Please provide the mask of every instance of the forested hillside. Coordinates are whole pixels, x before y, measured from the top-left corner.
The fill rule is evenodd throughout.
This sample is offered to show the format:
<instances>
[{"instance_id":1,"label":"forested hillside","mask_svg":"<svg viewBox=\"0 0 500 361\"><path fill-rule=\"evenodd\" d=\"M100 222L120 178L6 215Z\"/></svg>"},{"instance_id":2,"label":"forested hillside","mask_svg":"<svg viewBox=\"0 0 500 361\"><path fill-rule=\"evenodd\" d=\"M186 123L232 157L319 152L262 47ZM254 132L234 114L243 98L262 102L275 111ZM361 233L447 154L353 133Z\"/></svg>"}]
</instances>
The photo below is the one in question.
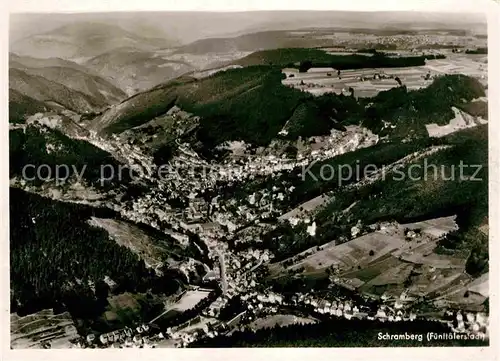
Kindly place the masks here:
<instances>
[{"instance_id":1,"label":"forested hillside","mask_svg":"<svg viewBox=\"0 0 500 361\"><path fill-rule=\"evenodd\" d=\"M484 87L475 79L462 75L448 75L437 77L429 87L410 91L404 86L381 92L373 98L356 98L349 96L331 94L315 97L308 93L281 85L282 75L279 67L267 66L250 66L245 68L228 70L200 80L184 77L136 95L109 110L93 121L94 129L107 133L118 133L142 124L166 112L175 105L202 118L196 133L196 140L201 142L203 149L211 149L227 140L241 140L259 146L267 146L287 124L288 139L328 134L334 123L345 125L361 125L382 136L388 135L396 138L428 136L425 125L430 123L447 124L454 116L451 107L467 103L485 94Z\"/></svg>"},{"instance_id":2,"label":"forested hillside","mask_svg":"<svg viewBox=\"0 0 500 361\"><path fill-rule=\"evenodd\" d=\"M11 68L9 71L9 87L23 94L39 101L48 102L53 102L70 110L79 113L91 112L103 108L108 105L107 103L83 93L69 88L68 87L53 81L51 81L41 76L29 74L19 69Z\"/></svg>"},{"instance_id":3,"label":"forested hillside","mask_svg":"<svg viewBox=\"0 0 500 361\"><path fill-rule=\"evenodd\" d=\"M116 103L126 98L126 94L121 90L106 80L98 76L92 74L88 71L84 71L68 67L54 66L53 67L35 68L27 68L21 69L25 72L32 75L39 76L56 83L61 84L72 90L82 93L90 97L95 104L106 104L108 105Z\"/></svg>"},{"instance_id":4,"label":"forested hillside","mask_svg":"<svg viewBox=\"0 0 500 361\"><path fill-rule=\"evenodd\" d=\"M36 113L40 112L44 112L49 110L48 106L42 102L38 101L19 92L13 89L9 89L9 122L14 124L19 123L24 123L27 117Z\"/></svg>"},{"instance_id":5,"label":"forested hillside","mask_svg":"<svg viewBox=\"0 0 500 361\"><path fill-rule=\"evenodd\" d=\"M139 257L126 248L109 239L108 233L102 229L93 227L88 224L90 217L114 218L118 216L111 210L55 201L16 189L10 188L10 251L11 273L11 312L26 314L53 307L66 307L75 317L88 318L96 317L103 309L97 305L106 299L109 289L103 281L107 276L117 284L112 293L117 294L127 291L132 292L145 292L149 290L159 293L173 293L182 283L182 275L166 268L163 276L157 276L153 270L146 267Z\"/></svg>"},{"instance_id":6,"label":"forested hillside","mask_svg":"<svg viewBox=\"0 0 500 361\"><path fill-rule=\"evenodd\" d=\"M101 166L108 164L118 170L118 162L108 153L83 140L69 138L58 130L41 127L29 126L24 130L18 129L9 131L9 141L10 177L22 176L23 168L27 165L35 166L25 170L28 178L33 178L33 184L41 185L48 177L54 179L56 172L56 167L66 165L70 168L70 175L74 175L74 170L82 174L83 179L93 185L100 186ZM110 182L102 185L107 186L112 183L117 183L119 179L114 179ZM124 178L119 181L127 182L129 178ZM40 169L40 174L36 175L37 169ZM125 170L123 176L129 175Z\"/></svg>"},{"instance_id":7,"label":"forested hillside","mask_svg":"<svg viewBox=\"0 0 500 361\"><path fill-rule=\"evenodd\" d=\"M266 145L274 138L294 112L297 106L307 99L312 99L311 95L287 87L281 84L282 75L280 69L264 66L228 70L200 80L181 78L130 98L97 118L94 122L94 127L108 133L117 133L142 124L157 116L166 112L174 105L201 117L202 121L198 133L198 139L202 141L206 148L211 148L227 140L244 140L257 145ZM325 134L325 128L311 127L310 132L316 135Z\"/></svg>"},{"instance_id":8,"label":"forested hillside","mask_svg":"<svg viewBox=\"0 0 500 361\"><path fill-rule=\"evenodd\" d=\"M444 56L436 55L397 57L390 57L381 52L374 51L370 56L357 54L335 55L330 54L325 51L320 49L304 48L282 48L277 49L258 51L234 62L234 64L245 66L266 65L271 65L283 67L294 67L304 72L313 67L330 67L341 70L348 69L373 68L409 67L425 65L425 59L429 59L444 58Z\"/></svg>"},{"instance_id":9,"label":"forested hillside","mask_svg":"<svg viewBox=\"0 0 500 361\"><path fill-rule=\"evenodd\" d=\"M316 237L309 236L305 231L305 227L294 228L285 223L266 236L266 242L252 246L270 248L276 255L276 261L284 259L312 247L345 237L350 237L351 228L360 220L366 225L382 221L395 221L404 223L457 214L460 232L451 236L449 240L442 242L444 247L450 250L461 250L472 251L467 270L473 274L487 272L487 236L480 235L477 229L488 214L488 159L487 126L480 126L473 129L460 131L434 144L450 146L425 157L421 157L402 165L385 177L358 187L348 189L338 188L338 183L319 182L319 189L312 178L306 183L304 191L312 192L311 196L317 195L318 190L335 190L329 204L316 215L315 219L318 225ZM370 151L379 148L373 155L378 154L388 161L388 155L397 152L401 156L411 149L411 145L393 149L387 154L379 146L366 149L357 153L371 159ZM315 167L312 171L319 180L319 168ZM460 164L465 165L461 175Z\"/></svg>"}]
</instances>

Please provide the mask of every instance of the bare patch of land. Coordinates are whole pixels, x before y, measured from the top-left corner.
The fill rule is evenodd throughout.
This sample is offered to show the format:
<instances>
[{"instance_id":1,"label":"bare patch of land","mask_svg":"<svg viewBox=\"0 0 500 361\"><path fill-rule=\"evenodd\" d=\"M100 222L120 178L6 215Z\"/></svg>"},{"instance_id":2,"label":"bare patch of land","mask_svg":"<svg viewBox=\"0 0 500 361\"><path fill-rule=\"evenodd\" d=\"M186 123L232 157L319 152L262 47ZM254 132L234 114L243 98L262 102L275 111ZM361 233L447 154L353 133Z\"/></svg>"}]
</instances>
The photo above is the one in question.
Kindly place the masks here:
<instances>
[{"instance_id":1,"label":"bare patch of land","mask_svg":"<svg viewBox=\"0 0 500 361\"><path fill-rule=\"evenodd\" d=\"M71 315L67 312L55 315L51 309L47 309L31 315L21 317L16 314L11 314L11 347L15 349L38 348L50 347L51 348L68 348L72 346L71 341L79 338L79 336L73 322Z\"/></svg>"},{"instance_id":2,"label":"bare patch of land","mask_svg":"<svg viewBox=\"0 0 500 361\"><path fill-rule=\"evenodd\" d=\"M194 290L196 291L189 291L185 292L179 300L173 305L172 309L182 312L190 309L197 305L199 302L208 296L210 292L204 291Z\"/></svg>"},{"instance_id":3,"label":"bare patch of land","mask_svg":"<svg viewBox=\"0 0 500 361\"><path fill-rule=\"evenodd\" d=\"M170 242L167 241L167 235L164 240L153 237L143 230L135 225L128 222L112 219L105 219L93 217L89 221L91 225L105 229L109 233L110 237L116 241L120 245L126 247L143 259L148 267L156 268L162 264L163 255L175 253Z\"/></svg>"},{"instance_id":4,"label":"bare patch of land","mask_svg":"<svg viewBox=\"0 0 500 361\"><path fill-rule=\"evenodd\" d=\"M485 124L488 122L480 117L473 116L455 107L452 107L455 117L451 119L449 124L441 126L434 123L430 124L425 124L430 137L442 137L444 136L462 129L474 127L481 124Z\"/></svg>"},{"instance_id":5,"label":"bare patch of land","mask_svg":"<svg viewBox=\"0 0 500 361\"><path fill-rule=\"evenodd\" d=\"M294 324L308 324L315 323L318 321L313 318L308 318L285 314L280 314L278 315L270 315L263 318L258 319L254 321L249 325L252 330L256 330L264 328L272 328L278 326L283 327Z\"/></svg>"}]
</instances>

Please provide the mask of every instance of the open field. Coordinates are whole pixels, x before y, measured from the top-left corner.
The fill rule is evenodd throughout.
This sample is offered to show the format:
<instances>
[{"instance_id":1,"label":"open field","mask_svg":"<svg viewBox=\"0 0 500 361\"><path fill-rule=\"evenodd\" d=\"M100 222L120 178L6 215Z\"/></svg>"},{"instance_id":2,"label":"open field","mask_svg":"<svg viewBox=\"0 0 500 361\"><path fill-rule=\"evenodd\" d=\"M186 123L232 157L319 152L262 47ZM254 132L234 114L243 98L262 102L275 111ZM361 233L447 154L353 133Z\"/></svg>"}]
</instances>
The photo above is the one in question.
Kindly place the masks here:
<instances>
[{"instance_id":1,"label":"open field","mask_svg":"<svg viewBox=\"0 0 500 361\"><path fill-rule=\"evenodd\" d=\"M71 315L67 312L55 316L52 309L48 309L27 316L21 317L16 314L11 314L11 347L15 349L18 348L22 349L29 348L43 348L43 343L49 344L51 348L66 348L71 347L71 340L79 338L79 336L73 322Z\"/></svg>"},{"instance_id":2,"label":"open field","mask_svg":"<svg viewBox=\"0 0 500 361\"><path fill-rule=\"evenodd\" d=\"M342 284L351 288L357 288L364 293L381 296L384 293L397 298L406 287L409 297L416 297L427 296L431 298L441 297L448 294L452 294L458 290L464 287L471 281L471 277L464 272L466 258L462 259L456 258L457 261L463 261L462 267L440 268L434 267L428 264L416 263L412 263L407 260L399 259L391 255L377 262L371 263L359 270L349 272L340 275L338 284ZM442 255L433 254L435 261L443 262L440 258Z\"/></svg>"},{"instance_id":3,"label":"open field","mask_svg":"<svg viewBox=\"0 0 500 361\"><path fill-rule=\"evenodd\" d=\"M358 269L352 270L345 273L341 273L338 278L337 283L342 284L350 288L357 288L362 292L370 294L381 295L380 288L383 292L387 292L389 285L394 286L399 286L405 281L410 272L413 267L409 266L390 254L385 256Z\"/></svg>"},{"instance_id":4,"label":"open field","mask_svg":"<svg viewBox=\"0 0 500 361\"><path fill-rule=\"evenodd\" d=\"M408 289L408 293L417 296L425 296L433 292L438 293L439 290L443 291L451 284L459 279L463 274L461 270L447 269L439 269L437 270L430 266L424 266L422 267L416 268L416 275L412 277L412 283Z\"/></svg>"},{"instance_id":5,"label":"open field","mask_svg":"<svg viewBox=\"0 0 500 361\"><path fill-rule=\"evenodd\" d=\"M351 70L342 70L339 78L335 69L327 68L312 68L308 72L302 73L295 69L282 69L287 78L283 80L282 84L309 92L315 95L320 95L331 92L338 94L347 94L350 87L354 89L354 97L372 97L380 92L399 86L394 77L399 77L404 85L410 90L414 90L426 87L432 83L432 77L447 74L462 74L477 78L485 85L487 81L487 67L485 55L456 54L447 54L448 58L427 60L425 66L398 68L371 68ZM376 74L380 75L381 79L374 79ZM429 74L429 79L424 78Z\"/></svg>"},{"instance_id":6,"label":"open field","mask_svg":"<svg viewBox=\"0 0 500 361\"><path fill-rule=\"evenodd\" d=\"M116 308L128 308L136 310L140 307L139 303L137 301L135 296L127 292L127 293L120 294L112 297L108 297L108 301L111 307Z\"/></svg>"},{"instance_id":7,"label":"open field","mask_svg":"<svg viewBox=\"0 0 500 361\"><path fill-rule=\"evenodd\" d=\"M200 291L189 291L185 292L179 300L172 307L174 310L182 312L190 309L197 305L200 301L208 296L210 292L204 291Z\"/></svg>"},{"instance_id":8,"label":"open field","mask_svg":"<svg viewBox=\"0 0 500 361\"><path fill-rule=\"evenodd\" d=\"M426 61L425 69L429 70L434 73L449 74L461 74L473 77L479 79L483 84L487 84L488 74L487 55L461 54L447 54L447 59L434 59Z\"/></svg>"},{"instance_id":9,"label":"open field","mask_svg":"<svg viewBox=\"0 0 500 361\"><path fill-rule=\"evenodd\" d=\"M436 218L424 221L405 224L402 224L401 227L406 228L412 230L419 230L421 234L427 235L433 238L437 238L441 237L447 233L458 229L456 222L456 216L451 216L449 217L444 217Z\"/></svg>"},{"instance_id":10,"label":"open field","mask_svg":"<svg viewBox=\"0 0 500 361\"><path fill-rule=\"evenodd\" d=\"M413 265L406 263L402 262L398 262L395 266L385 270L377 276L371 279L365 283L365 286L375 286L391 284L402 284L408 277L413 269Z\"/></svg>"},{"instance_id":11,"label":"open field","mask_svg":"<svg viewBox=\"0 0 500 361\"><path fill-rule=\"evenodd\" d=\"M481 312L485 310L484 301L485 303L486 298L482 296L472 293L466 297L464 296L465 292L457 292L454 294L434 301L434 305L437 307L441 307L464 310L475 312Z\"/></svg>"},{"instance_id":12,"label":"open field","mask_svg":"<svg viewBox=\"0 0 500 361\"><path fill-rule=\"evenodd\" d=\"M336 71L330 69L323 72L319 72L319 68L315 68L308 72L302 73L289 69L285 69L284 73L287 77L282 83L318 96L326 93L347 94L350 87L354 88L354 97L372 97L382 91L388 90L398 86L398 82L394 78L399 77L403 83L411 90L419 89L427 86L432 83L432 79L426 80L423 77L429 72L423 67L407 67L405 68L396 68L384 69L370 68L351 70L342 70L339 78ZM376 74L382 75L382 79L374 79ZM384 73L388 78L383 78Z\"/></svg>"},{"instance_id":13,"label":"open field","mask_svg":"<svg viewBox=\"0 0 500 361\"><path fill-rule=\"evenodd\" d=\"M416 264L427 265L435 268L452 269L464 269L467 257L461 257L439 254L434 253L434 250L437 246L437 241L431 241L433 242L426 243L406 252L402 252L400 256L402 260Z\"/></svg>"},{"instance_id":14,"label":"open field","mask_svg":"<svg viewBox=\"0 0 500 361\"><path fill-rule=\"evenodd\" d=\"M435 253L439 239L449 232L457 229L456 215L401 225L394 223L380 225L378 230L339 245L332 242L310 249L284 261L270 265L269 270L273 276L278 277L286 272L302 274L306 276L325 274L328 268L333 268L335 275L333 279L336 284L374 296L388 295L397 298L406 287L409 297L429 296L434 298L452 295L464 288L464 292L470 288L470 293L475 292L479 295L466 301L471 304L477 304L487 293L487 282L483 278L471 284L472 278L464 272L469 252L456 252L452 255Z\"/></svg>"},{"instance_id":15,"label":"open field","mask_svg":"<svg viewBox=\"0 0 500 361\"><path fill-rule=\"evenodd\" d=\"M340 270L346 271L354 268L358 266L363 266L379 258L381 258L399 249L405 245L404 238L383 233L377 231L357 238L351 241L338 245L333 242L321 246L321 250L317 251L287 268L289 270L297 270L303 267L306 273L324 272L327 268L332 266ZM301 253L304 254L311 253L311 249ZM373 251L373 255L370 255L370 251ZM280 263L285 264L287 260Z\"/></svg>"},{"instance_id":16,"label":"open field","mask_svg":"<svg viewBox=\"0 0 500 361\"><path fill-rule=\"evenodd\" d=\"M185 311L189 310L193 308L202 300L208 296L210 292L208 291L193 290L189 290L176 297L178 298L173 300L165 302L165 311L160 314L149 322L152 323L161 318L166 318L175 317Z\"/></svg>"}]
</instances>

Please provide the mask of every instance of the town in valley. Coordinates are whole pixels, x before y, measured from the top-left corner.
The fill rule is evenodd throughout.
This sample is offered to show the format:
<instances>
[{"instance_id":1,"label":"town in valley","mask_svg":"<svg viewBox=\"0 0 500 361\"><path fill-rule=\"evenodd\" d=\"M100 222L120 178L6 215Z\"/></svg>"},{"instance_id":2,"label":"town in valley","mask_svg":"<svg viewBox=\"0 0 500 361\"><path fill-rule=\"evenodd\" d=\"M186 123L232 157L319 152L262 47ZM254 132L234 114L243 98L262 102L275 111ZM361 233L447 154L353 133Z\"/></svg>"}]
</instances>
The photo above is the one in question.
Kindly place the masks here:
<instances>
[{"instance_id":1,"label":"town in valley","mask_svg":"<svg viewBox=\"0 0 500 361\"><path fill-rule=\"evenodd\" d=\"M484 346L489 344L488 202L488 52L486 18L481 14L358 12L315 12L206 13L11 14L9 54L10 272L11 349L40 348L297 347ZM404 339L378 337L387 333L425 335ZM457 337L427 340L426 333L461 335Z\"/></svg>"}]
</instances>

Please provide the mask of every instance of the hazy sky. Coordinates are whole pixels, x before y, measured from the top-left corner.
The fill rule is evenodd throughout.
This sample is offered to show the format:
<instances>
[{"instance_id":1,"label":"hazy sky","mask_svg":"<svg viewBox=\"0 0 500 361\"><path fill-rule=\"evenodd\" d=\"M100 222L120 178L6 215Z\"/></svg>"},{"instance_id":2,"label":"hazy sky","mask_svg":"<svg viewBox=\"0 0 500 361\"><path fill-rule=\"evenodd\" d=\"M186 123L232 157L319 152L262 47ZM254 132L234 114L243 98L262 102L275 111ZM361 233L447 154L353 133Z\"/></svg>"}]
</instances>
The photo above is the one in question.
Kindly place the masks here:
<instances>
[{"instance_id":1,"label":"hazy sky","mask_svg":"<svg viewBox=\"0 0 500 361\"><path fill-rule=\"evenodd\" d=\"M484 6L491 5L494 0L305 0L168 0L84 0L17 0L8 2L12 12L71 12L88 11L147 10L232 11L261 10L351 10L356 11L389 10L404 11L408 10L458 12L484 12Z\"/></svg>"},{"instance_id":2,"label":"hazy sky","mask_svg":"<svg viewBox=\"0 0 500 361\"><path fill-rule=\"evenodd\" d=\"M372 29L389 26L398 26L405 29L434 28L444 26L448 29L464 29L485 34L485 17L479 14L457 14L429 12L393 12L299 11L224 12L130 12L75 13L12 14L10 21L10 41L13 42L26 36L43 33L65 25L80 22L100 22L117 25L134 33L150 36L167 38L184 43L207 37L223 37L239 35L245 33L269 30L282 30L301 29L311 27L372 28Z\"/></svg>"},{"instance_id":3,"label":"hazy sky","mask_svg":"<svg viewBox=\"0 0 500 361\"><path fill-rule=\"evenodd\" d=\"M10 41L12 42L26 36L42 33L73 22L82 21L101 21L118 25L131 31L145 35L144 30L154 34L159 37L165 37L185 43L202 38L232 36L247 32L304 28L313 26L324 27L350 26L355 27L369 27L387 25L399 21L417 25L424 17L411 12L385 17L379 12L386 11L408 11L429 12L427 21L435 24L446 23L459 28L463 22L465 28L470 28L471 23L485 23L486 7L481 7L482 2L492 4L491 0L299 0L154 0L32 0L9 1L11 12L33 14L12 14L10 18ZM362 15L336 14L325 10L368 12L377 11L377 16L372 13ZM265 10L324 10L306 14L302 12L292 13L275 12ZM172 13L154 13L150 11L185 11ZM246 10L264 10L258 13ZM452 12L454 16L442 12ZM238 14L226 11L239 11ZM441 16L432 16L438 12ZM213 11L209 15L205 11Z\"/></svg>"}]
</instances>

